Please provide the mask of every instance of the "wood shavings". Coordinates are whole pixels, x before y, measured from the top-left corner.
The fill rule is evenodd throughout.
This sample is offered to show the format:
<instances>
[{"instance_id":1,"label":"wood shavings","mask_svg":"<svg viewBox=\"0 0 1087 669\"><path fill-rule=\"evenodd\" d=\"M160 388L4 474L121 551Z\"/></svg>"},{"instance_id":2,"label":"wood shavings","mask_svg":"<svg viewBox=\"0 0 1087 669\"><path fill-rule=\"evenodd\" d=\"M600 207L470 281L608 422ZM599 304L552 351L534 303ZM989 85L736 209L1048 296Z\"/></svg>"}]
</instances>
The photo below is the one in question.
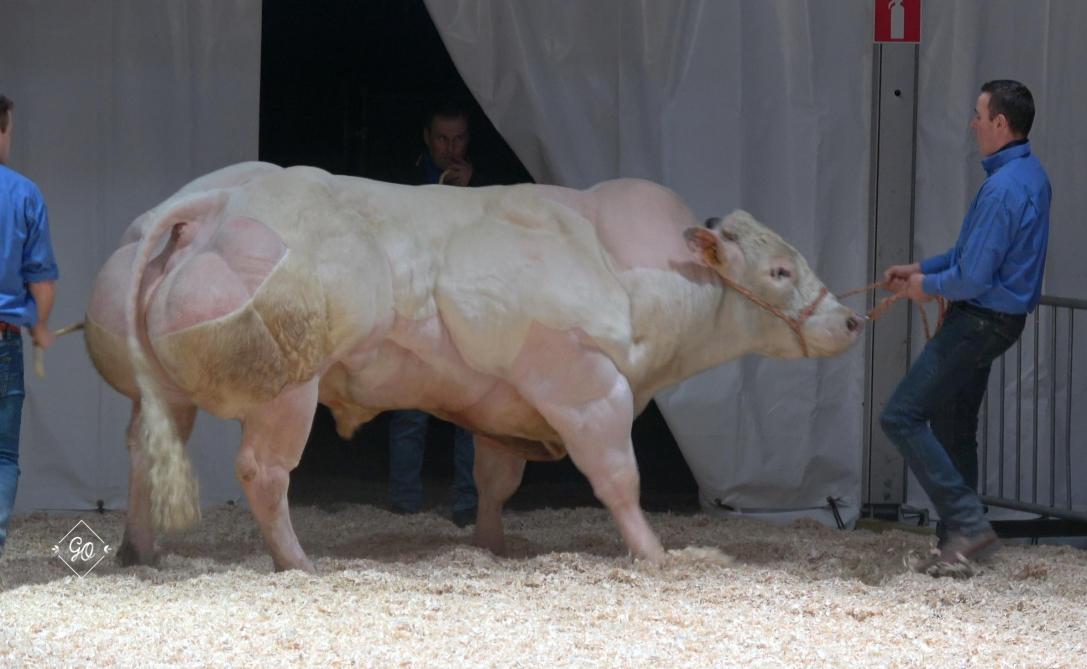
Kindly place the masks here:
<instances>
[{"instance_id":1,"label":"wood shavings","mask_svg":"<svg viewBox=\"0 0 1087 669\"><path fill-rule=\"evenodd\" d=\"M402 518L372 507L346 505L331 513L312 506L292 509L293 523L320 574L275 573L247 510L229 507L210 509L197 527L161 541L160 568L120 568L107 559L82 580L51 556L49 549L81 517L107 541L120 543L123 514L60 516L37 514L16 518L0 568L0 666L528 667L703 667L921 666L1082 668L1087 665L1087 552L1066 547L1009 545L969 579L937 579L911 572L901 563L905 553L925 554L931 538L906 532L831 531L804 522L783 528L744 519L708 522L702 515L650 514L650 521L667 538L668 560L659 567L630 561L607 513L599 509L548 510L506 514L512 557L499 558L470 546L470 530L460 530L435 513Z\"/></svg>"}]
</instances>

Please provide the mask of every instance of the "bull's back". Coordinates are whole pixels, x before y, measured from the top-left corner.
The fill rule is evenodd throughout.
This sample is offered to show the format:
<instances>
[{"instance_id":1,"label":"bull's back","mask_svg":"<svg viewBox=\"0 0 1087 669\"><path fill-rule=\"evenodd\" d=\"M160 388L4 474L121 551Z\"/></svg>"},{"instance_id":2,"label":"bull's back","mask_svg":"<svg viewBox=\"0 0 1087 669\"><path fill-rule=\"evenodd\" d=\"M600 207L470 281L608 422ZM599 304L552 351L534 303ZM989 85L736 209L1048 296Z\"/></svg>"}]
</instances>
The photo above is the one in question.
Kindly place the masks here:
<instances>
[{"instance_id":1,"label":"bull's back","mask_svg":"<svg viewBox=\"0 0 1087 669\"><path fill-rule=\"evenodd\" d=\"M683 229L699 225L695 215L673 191L652 182L636 179L620 179L603 182L585 191L551 187L541 187L541 195L544 199L556 202L576 211L592 223L601 243L613 259L616 268L621 271L640 268L647 268L674 271L676 267L689 264L690 256L683 238Z\"/></svg>"}]
</instances>

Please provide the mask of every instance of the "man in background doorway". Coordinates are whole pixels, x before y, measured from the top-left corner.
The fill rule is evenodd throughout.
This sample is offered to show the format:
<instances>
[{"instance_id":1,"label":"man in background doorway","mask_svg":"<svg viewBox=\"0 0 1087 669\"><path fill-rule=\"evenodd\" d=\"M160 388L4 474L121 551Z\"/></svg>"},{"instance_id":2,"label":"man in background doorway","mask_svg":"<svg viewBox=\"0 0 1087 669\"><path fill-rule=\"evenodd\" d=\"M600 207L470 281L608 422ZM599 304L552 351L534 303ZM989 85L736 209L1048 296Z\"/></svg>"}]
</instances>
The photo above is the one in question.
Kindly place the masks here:
<instances>
[{"instance_id":1,"label":"man in background doorway","mask_svg":"<svg viewBox=\"0 0 1087 669\"><path fill-rule=\"evenodd\" d=\"M476 171L474 166L467 156L471 135L470 118L467 106L454 99L449 99L433 105L426 116L422 132L424 148L402 181L412 185L437 184L456 186L476 186L492 185L491 181Z\"/></svg>"},{"instance_id":2,"label":"man in background doorway","mask_svg":"<svg viewBox=\"0 0 1087 669\"><path fill-rule=\"evenodd\" d=\"M424 149L400 181L412 185L441 184L460 187L488 185L467 157L471 134L468 108L452 98L435 104L427 114L422 131ZM393 411L389 423L389 503L394 512L413 513L420 511L423 505L423 488L421 474L429 415L417 410ZM473 480L474 442L471 433L455 425L453 436L453 479L451 487L452 520L459 528L474 523L479 498Z\"/></svg>"}]
</instances>

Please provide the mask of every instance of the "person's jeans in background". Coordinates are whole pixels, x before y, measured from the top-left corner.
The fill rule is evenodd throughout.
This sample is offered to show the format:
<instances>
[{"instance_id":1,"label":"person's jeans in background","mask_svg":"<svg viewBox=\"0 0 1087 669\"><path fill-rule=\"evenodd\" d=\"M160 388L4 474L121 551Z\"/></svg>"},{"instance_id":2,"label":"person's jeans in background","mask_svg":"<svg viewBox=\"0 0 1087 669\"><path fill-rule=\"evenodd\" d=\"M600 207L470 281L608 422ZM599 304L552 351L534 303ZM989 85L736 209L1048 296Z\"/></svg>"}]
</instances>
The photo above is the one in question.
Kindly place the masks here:
<instances>
[{"instance_id":1,"label":"person's jeans in background","mask_svg":"<svg viewBox=\"0 0 1087 669\"><path fill-rule=\"evenodd\" d=\"M0 332L0 556L3 553L16 494L19 475L19 448L22 406L25 394L23 376L23 352L21 332L4 330Z\"/></svg>"},{"instance_id":2,"label":"person's jeans in background","mask_svg":"<svg viewBox=\"0 0 1087 669\"><path fill-rule=\"evenodd\" d=\"M940 329L927 344L895 390L880 416L881 427L898 449L935 507L941 522L940 532L973 535L989 528L977 490L978 484L977 444L978 411L987 386L991 363L1013 345L1023 329L1026 316L1003 314L960 302L952 304Z\"/></svg>"},{"instance_id":3,"label":"person's jeans in background","mask_svg":"<svg viewBox=\"0 0 1087 669\"><path fill-rule=\"evenodd\" d=\"M400 410L392 413L389 425L389 501L394 510L411 513L420 511L423 504L423 488L421 474L424 453L427 424L430 417L425 412L413 410ZM454 512L475 508L478 500L473 478L474 452L474 443L471 433L459 427L455 427L454 444L452 495L452 508Z\"/></svg>"}]
</instances>

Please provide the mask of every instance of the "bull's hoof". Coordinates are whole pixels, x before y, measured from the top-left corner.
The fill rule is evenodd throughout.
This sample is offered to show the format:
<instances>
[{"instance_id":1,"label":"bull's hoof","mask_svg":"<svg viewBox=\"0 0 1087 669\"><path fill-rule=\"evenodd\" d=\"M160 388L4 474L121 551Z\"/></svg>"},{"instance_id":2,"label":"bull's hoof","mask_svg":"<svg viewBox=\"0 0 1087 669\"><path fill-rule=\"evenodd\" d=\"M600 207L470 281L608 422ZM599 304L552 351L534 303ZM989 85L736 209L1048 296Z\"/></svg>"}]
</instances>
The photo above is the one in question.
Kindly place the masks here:
<instances>
[{"instance_id":1,"label":"bull's hoof","mask_svg":"<svg viewBox=\"0 0 1087 669\"><path fill-rule=\"evenodd\" d=\"M472 544L477 547L489 551L495 555L501 557L507 557L507 552L504 537L501 533L498 537L477 531L475 532L472 540Z\"/></svg>"},{"instance_id":2,"label":"bull's hoof","mask_svg":"<svg viewBox=\"0 0 1087 669\"><path fill-rule=\"evenodd\" d=\"M153 549L149 551L140 551L134 544L127 542L123 542L116 554L116 560L118 565L122 567L141 566L157 566L158 560L158 554Z\"/></svg>"},{"instance_id":3,"label":"bull's hoof","mask_svg":"<svg viewBox=\"0 0 1087 669\"><path fill-rule=\"evenodd\" d=\"M311 574L316 574L317 571L312 563L307 557L297 563L281 563L274 559L274 571L277 573L292 570L299 570Z\"/></svg>"},{"instance_id":4,"label":"bull's hoof","mask_svg":"<svg viewBox=\"0 0 1087 669\"><path fill-rule=\"evenodd\" d=\"M647 545L642 546L637 550L632 551L631 555L635 561L650 564L659 567L664 565L668 560L667 555L659 541L655 539L651 542L647 542Z\"/></svg>"},{"instance_id":5,"label":"bull's hoof","mask_svg":"<svg viewBox=\"0 0 1087 669\"><path fill-rule=\"evenodd\" d=\"M636 564L643 564L658 568L664 567L669 561L668 557L663 550L648 552L642 555L630 554Z\"/></svg>"}]
</instances>

